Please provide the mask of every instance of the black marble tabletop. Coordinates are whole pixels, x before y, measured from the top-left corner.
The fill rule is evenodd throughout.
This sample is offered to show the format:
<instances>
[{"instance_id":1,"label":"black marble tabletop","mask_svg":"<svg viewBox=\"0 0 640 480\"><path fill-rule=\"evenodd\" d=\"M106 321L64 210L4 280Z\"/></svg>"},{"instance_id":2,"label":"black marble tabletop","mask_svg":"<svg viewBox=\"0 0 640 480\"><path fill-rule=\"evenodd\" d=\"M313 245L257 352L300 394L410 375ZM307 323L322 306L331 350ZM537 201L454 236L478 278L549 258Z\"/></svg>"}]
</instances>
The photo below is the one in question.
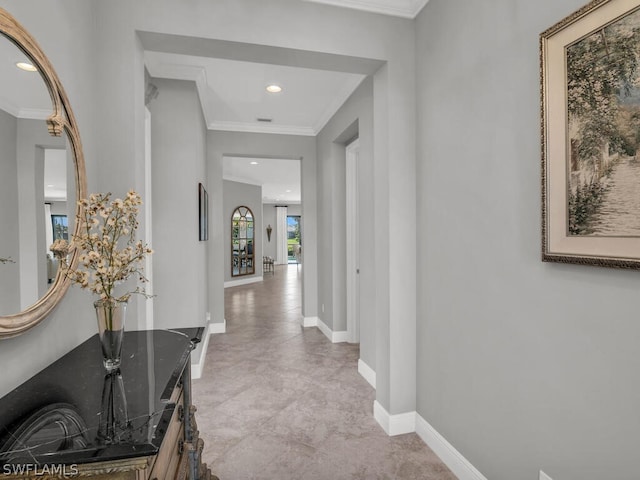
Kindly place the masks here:
<instances>
[{"instance_id":1,"label":"black marble tabletop","mask_svg":"<svg viewBox=\"0 0 640 480\"><path fill-rule=\"evenodd\" d=\"M156 454L162 441L175 406L169 400L190 358L190 352L202 333L202 328L189 329L137 331L125 333L120 371L107 375L104 369L98 335L92 337L11 392L0 400L0 472L7 469L6 465L29 464L72 464L121 459Z\"/></svg>"}]
</instances>

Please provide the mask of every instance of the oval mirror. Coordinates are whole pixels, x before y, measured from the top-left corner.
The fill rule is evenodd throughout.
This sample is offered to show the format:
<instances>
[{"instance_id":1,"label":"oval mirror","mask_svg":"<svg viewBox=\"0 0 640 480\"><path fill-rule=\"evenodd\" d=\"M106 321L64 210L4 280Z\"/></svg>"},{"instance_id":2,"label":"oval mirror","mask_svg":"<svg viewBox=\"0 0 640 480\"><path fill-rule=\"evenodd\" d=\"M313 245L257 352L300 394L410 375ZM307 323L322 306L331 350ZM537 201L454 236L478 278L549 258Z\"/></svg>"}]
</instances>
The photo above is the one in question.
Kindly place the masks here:
<instances>
[{"instance_id":1,"label":"oval mirror","mask_svg":"<svg viewBox=\"0 0 640 480\"><path fill-rule=\"evenodd\" d=\"M75 199L86 197L86 180L83 155L77 125L64 90L53 68L33 37L6 10L0 10L0 156L0 338L15 336L31 328L44 319L59 302L69 287L69 280L57 270L56 261L48 250L55 238L68 238L79 228L74 219L81 213ZM74 252L70 260L74 265L77 260Z\"/></svg>"}]
</instances>

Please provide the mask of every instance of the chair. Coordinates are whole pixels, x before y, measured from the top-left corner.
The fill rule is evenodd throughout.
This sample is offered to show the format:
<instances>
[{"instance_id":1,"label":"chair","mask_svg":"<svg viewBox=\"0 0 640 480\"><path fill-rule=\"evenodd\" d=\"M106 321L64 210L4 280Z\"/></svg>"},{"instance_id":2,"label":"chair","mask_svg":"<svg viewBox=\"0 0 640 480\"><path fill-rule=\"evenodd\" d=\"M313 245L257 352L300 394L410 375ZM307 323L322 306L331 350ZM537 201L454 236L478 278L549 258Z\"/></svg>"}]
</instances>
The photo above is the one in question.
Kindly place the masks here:
<instances>
[{"instance_id":1,"label":"chair","mask_svg":"<svg viewBox=\"0 0 640 480\"><path fill-rule=\"evenodd\" d=\"M270 272L275 275L274 264L274 260L272 257L268 256L263 256L263 273Z\"/></svg>"}]
</instances>

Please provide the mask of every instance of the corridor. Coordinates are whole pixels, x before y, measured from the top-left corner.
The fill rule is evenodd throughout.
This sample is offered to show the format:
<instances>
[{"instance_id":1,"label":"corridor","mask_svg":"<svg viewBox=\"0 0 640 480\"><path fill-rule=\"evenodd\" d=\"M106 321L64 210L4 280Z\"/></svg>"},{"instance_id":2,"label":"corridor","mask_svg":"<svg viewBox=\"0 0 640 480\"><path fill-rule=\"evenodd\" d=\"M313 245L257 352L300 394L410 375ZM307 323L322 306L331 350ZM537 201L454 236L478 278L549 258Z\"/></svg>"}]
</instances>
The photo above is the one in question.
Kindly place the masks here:
<instances>
[{"instance_id":1,"label":"corridor","mask_svg":"<svg viewBox=\"0 0 640 480\"><path fill-rule=\"evenodd\" d=\"M225 289L225 315L228 333L211 336L202 378L193 381L194 403L197 407L198 426L205 443L203 458L221 480L280 479L288 480L389 479L451 480L455 478L415 433L389 438L373 418L374 389L357 373L358 345L332 344L317 328L301 328L301 266L276 266L274 275L266 274L263 282Z\"/></svg>"}]
</instances>

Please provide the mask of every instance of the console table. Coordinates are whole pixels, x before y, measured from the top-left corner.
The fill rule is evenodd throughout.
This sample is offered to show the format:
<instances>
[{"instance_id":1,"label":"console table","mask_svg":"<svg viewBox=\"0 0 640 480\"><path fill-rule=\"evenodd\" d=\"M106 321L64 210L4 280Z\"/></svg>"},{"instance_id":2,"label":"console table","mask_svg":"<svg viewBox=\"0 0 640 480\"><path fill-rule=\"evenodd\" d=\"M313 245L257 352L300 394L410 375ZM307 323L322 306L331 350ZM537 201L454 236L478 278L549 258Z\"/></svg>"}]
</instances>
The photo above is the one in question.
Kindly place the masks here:
<instances>
[{"instance_id":1,"label":"console table","mask_svg":"<svg viewBox=\"0 0 640 480\"><path fill-rule=\"evenodd\" d=\"M199 437L191 397L190 352L202 336L202 328L125 332L121 370L107 375L102 364L101 350L97 335L89 339L11 392L0 400L0 478L21 479L53 479L79 476L100 479L168 480L173 479L207 480L215 477L201 460L203 441Z\"/></svg>"}]
</instances>

